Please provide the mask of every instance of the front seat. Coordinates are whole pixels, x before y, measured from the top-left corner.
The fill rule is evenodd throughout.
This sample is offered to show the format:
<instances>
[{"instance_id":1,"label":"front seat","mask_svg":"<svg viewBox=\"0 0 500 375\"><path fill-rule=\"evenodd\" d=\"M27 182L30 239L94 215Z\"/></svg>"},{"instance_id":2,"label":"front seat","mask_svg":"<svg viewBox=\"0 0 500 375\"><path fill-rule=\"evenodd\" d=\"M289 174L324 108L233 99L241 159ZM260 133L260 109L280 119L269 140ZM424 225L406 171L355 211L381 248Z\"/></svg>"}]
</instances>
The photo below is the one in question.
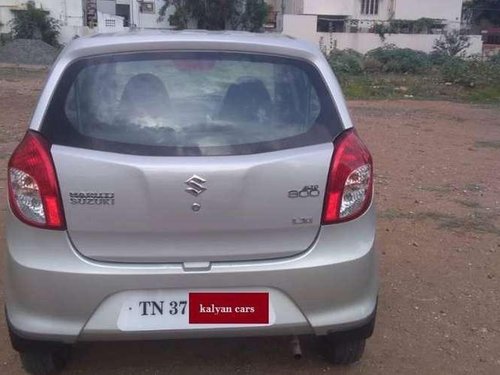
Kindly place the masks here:
<instances>
[{"instance_id":1,"label":"front seat","mask_svg":"<svg viewBox=\"0 0 500 375\"><path fill-rule=\"evenodd\" d=\"M272 103L270 95L263 82L258 78L247 78L237 83L230 85L223 100L218 119L227 121L258 122L262 122L270 117L270 112Z\"/></svg>"}]
</instances>

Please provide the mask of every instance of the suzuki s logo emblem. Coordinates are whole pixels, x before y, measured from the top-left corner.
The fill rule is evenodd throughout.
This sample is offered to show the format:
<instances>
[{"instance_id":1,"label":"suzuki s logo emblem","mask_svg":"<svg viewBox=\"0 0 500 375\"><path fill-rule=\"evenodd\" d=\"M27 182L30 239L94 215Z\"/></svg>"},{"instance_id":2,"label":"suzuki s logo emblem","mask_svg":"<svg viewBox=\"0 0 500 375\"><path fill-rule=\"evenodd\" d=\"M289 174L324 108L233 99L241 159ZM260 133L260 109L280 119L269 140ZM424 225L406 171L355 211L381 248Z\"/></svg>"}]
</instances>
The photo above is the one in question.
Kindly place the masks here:
<instances>
[{"instance_id":1,"label":"suzuki s logo emblem","mask_svg":"<svg viewBox=\"0 0 500 375\"><path fill-rule=\"evenodd\" d=\"M194 196L198 196L208 189L202 184L206 183L206 180L196 175L194 175L184 182L188 187L184 190L187 192L193 195Z\"/></svg>"}]
</instances>

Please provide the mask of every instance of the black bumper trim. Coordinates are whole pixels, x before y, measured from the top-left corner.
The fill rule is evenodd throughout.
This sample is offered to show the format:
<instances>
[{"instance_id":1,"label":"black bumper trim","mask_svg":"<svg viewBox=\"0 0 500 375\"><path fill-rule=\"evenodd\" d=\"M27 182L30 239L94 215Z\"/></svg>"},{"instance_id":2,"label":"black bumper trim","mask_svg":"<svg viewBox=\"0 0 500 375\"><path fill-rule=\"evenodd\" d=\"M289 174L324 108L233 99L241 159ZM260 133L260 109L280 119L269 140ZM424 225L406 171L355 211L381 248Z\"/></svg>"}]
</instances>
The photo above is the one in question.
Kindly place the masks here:
<instances>
[{"instance_id":1,"label":"black bumper trim","mask_svg":"<svg viewBox=\"0 0 500 375\"><path fill-rule=\"evenodd\" d=\"M353 341L362 339L366 339L372 336L375 326L378 303L378 299L375 307L373 312L369 316L364 324L358 327L348 329L339 331L329 331L327 335L330 340L335 341Z\"/></svg>"}]
</instances>

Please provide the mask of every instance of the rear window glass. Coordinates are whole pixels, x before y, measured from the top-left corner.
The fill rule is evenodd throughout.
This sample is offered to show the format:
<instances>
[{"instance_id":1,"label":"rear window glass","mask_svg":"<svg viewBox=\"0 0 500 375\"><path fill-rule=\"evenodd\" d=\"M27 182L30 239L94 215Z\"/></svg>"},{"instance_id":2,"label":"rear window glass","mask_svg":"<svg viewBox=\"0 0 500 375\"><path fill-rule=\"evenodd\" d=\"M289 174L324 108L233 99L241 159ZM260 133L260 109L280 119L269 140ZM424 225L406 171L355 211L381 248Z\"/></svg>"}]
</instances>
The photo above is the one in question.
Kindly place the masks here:
<instances>
[{"instance_id":1,"label":"rear window glass","mask_svg":"<svg viewBox=\"0 0 500 375\"><path fill-rule=\"evenodd\" d=\"M50 105L42 130L54 143L110 151L151 155L212 155L243 154L276 150L323 142L331 140L339 125L332 101L317 71L308 63L287 58L230 53L187 53L139 54L96 57L75 62L65 73Z\"/></svg>"}]
</instances>

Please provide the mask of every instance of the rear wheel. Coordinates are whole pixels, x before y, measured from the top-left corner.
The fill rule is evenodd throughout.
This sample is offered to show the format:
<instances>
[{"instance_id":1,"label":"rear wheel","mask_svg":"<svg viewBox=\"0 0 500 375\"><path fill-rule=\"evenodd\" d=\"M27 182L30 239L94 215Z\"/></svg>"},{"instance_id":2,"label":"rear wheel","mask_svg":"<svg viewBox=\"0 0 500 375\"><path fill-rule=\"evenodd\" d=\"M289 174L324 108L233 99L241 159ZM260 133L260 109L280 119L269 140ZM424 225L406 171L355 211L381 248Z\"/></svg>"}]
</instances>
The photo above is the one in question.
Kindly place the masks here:
<instances>
[{"instance_id":1,"label":"rear wheel","mask_svg":"<svg viewBox=\"0 0 500 375\"><path fill-rule=\"evenodd\" d=\"M333 341L330 337L326 337L324 343L325 355L328 361L335 365L346 365L354 363L360 360L364 352L366 339L357 339L345 341Z\"/></svg>"},{"instance_id":2,"label":"rear wheel","mask_svg":"<svg viewBox=\"0 0 500 375\"><path fill-rule=\"evenodd\" d=\"M64 346L59 348L47 350L37 349L20 352L20 356L23 368L30 374L37 375L46 375L55 374L62 370L65 367L69 357L70 351L69 347Z\"/></svg>"},{"instance_id":3,"label":"rear wheel","mask_svg":"<svg viewBox=\"0 0 500 375\"><path fill-rule=\"evenodd\" d=\"M19 352L20 357L23 368L29 373L35 375L44 375L55 374L64 368L69 358L71 350L71 345L60 342L27 339L16 333L7 317L7 323L11 344L14 350Z\"/></svg>"}]
</instances>

